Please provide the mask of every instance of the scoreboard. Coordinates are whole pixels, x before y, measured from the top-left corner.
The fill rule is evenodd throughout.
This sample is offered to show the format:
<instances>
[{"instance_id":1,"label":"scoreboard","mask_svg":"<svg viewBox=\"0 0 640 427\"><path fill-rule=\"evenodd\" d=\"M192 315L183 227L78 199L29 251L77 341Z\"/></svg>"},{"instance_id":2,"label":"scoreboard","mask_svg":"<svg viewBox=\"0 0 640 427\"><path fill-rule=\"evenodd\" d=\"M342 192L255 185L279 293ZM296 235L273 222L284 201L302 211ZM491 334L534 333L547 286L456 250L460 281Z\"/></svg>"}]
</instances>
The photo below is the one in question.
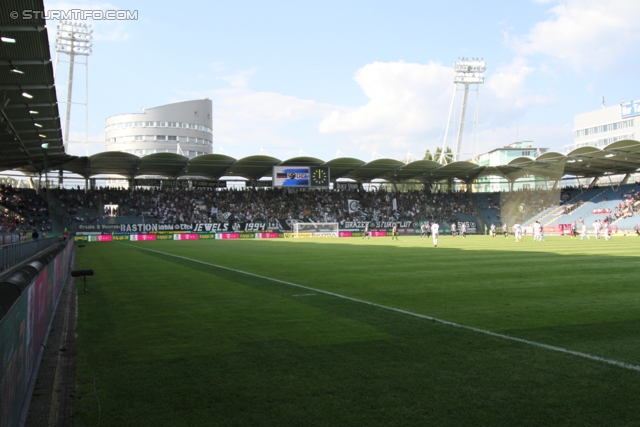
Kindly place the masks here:
<instances>
[{"instance_id":1,"label":"scoreboard","mask_svg":"<svg viewBox=\"0 0 640 427\"><path fill-rule=\"evenodd\" d=\"M273 169L273 178L272 182L274 187L283 187L306 188L313 187L328 188L330 180L329 171L329 167L303 166L275 166Z\"/></svg>"}]
</instances>

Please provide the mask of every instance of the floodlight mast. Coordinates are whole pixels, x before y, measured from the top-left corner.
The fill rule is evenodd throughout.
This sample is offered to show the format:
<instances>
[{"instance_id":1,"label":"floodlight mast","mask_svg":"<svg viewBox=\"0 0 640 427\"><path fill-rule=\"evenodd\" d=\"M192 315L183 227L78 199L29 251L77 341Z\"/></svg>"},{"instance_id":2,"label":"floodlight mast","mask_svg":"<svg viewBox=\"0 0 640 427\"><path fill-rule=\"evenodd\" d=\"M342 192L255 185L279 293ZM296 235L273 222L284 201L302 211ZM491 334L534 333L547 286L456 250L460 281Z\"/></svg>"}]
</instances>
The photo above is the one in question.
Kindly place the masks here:
<instances>
[{"instance_id":1,"label":"floodlight mast","mask_svg":"<svg viewBox=\"0 0 640 427\"><path fill-rule=\"evenodd\" d=\"M88 151L87 145L88 139L88 57L92 52L92 42L91 44L93 30L90 30L91 24L78 23L67 21L62 21L57 27L56 50L56 61L54 73L57 77L57 67L59 58L59 54L67 54L69 58L66 105L65 124L63 139L65 152L68 151L72 97L74 68L76 56L85 56L86 80L85 105L85 150Z\"/></svg>"},{"instance_id":2,"label":"floodlight mast","mask_svg":"<svg viewBox=\"0 0 640 427\"><path fill-rule=\"evenodd\" d=\"M456 161L460 160L463 136L464 132L466 111L467 106L469 89L470 85L476 85L476 90L478 93L479 85L484 83L484 73L486 70L486 62L481 58L460 58L454 64L454 90L446 127L442 149L438 162L444 164L446 157L446 151L447 139L455 102L456 94L461 84L464 91L461 109L460 121L458 127L458 132L456 145L453 153L453 160ZM478 98L476 95L476 111L474 115L474 131L477 136L477 118Z\"/></svg>"}]
</instances>

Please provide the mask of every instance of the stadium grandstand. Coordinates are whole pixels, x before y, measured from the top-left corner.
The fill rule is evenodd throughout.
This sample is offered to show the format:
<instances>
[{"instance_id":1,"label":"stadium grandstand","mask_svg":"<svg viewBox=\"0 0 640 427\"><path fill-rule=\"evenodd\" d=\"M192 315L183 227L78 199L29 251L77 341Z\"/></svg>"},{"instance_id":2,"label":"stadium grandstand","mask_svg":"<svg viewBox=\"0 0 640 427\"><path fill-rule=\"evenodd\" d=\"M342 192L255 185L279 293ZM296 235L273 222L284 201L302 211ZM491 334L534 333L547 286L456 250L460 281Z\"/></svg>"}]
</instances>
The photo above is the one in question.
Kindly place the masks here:
<instances>
[{"instance_id":1,"label":"stadium grandstand","mask_svg":"<svg viewBox=\"0 0 640 427\"><path fill-rule=\"evenodd\" d=\"M0 426L18 426L26 418L49 329L71 267L76 247L71 242L126 240L141 240L145 236L197 236L236 238L251 236L276 238L290 236L296 222L339 224L340 237L362 237L366 226L386 236L396 227L403 236L419 234L422 223L440 222L440 231L448 233L452 224L466 224L469 234L484 234L489 226L520 223L529 231L538 220L549 234L564 234L573 222L582 221L590 225L602 219L622 234L637 233L640 220L640 183L633 181L640 168L640 140L623 139L602 147L583 146L566 153L547 152L534 159L521 156L502 166L482 166L468 160L442 164L426 159L406 163L392 158L369 161L346 157L325 160L312 157L277 158L259 155L237 159L223 154L199 154L211 151L210 128L204 128L199 151L192 147L185 155L167 151L140 156L122 151L108 151L88 156L72 156L65 152L46 24L43 19L8 19L10 10L44 10L42 0L4 0L0 6L0 76L0 171L23 174L30 188L19 188L6 180L0 187L0 235L1 239L0 316L1 401ZM313 168L328 172L326 184L316 188L290 188L276 185L274 169L287 167ZM535 179L535 188L491 193L476 192L476 180L489 176L500 177L510 184ZM105 177L121 180L126 186L114 188L97 185ZM241 188L234 188L231 183L243 182Z\"/></svg>"}]
</instances>

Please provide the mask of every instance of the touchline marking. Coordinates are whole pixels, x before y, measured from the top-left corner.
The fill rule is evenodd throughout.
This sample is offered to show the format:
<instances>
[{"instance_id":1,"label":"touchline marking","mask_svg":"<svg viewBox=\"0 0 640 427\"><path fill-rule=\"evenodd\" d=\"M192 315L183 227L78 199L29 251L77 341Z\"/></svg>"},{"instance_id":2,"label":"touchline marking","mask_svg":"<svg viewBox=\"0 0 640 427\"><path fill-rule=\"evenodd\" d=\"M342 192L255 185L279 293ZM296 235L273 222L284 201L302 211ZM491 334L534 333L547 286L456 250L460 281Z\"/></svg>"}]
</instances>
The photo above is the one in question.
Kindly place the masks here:
<instances>
[{"instance_id":1,"label":"touchline marking","mask_svg":"<svg viewBox=\"0 0 640 427\"><path fill-rule=\"evenodd\" d=\"M432 321L442 324L491 336L521 343L545 349L575 356L616 366L623 368L640 372L640 366L605 358L567 349L560 347L537 342L511 336L440 319L429 316L371 302L323 290L293 283L219 265L151 249L135 246L139 249L157 253L198 263L213 267L238 273L311 291L363 304ZM127 246L134 246L130 244Z\"/></svg>"}]
</instances>

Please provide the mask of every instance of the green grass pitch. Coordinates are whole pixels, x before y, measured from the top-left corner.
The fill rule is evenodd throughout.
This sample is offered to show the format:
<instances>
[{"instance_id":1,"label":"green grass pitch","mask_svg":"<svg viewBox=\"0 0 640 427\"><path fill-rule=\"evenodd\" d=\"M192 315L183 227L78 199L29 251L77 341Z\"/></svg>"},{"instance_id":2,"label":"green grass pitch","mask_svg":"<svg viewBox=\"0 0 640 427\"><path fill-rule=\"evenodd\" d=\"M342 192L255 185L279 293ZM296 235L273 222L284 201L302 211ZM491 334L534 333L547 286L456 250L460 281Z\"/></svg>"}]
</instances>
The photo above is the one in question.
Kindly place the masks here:
<instances>
[{"instance_id":1,"label":"green grass pitch","mask_svg":"<svg viewBox=\"0 0 640 427\"><path fill-rule=\"evenodd\" d=\"M546 242L533 242L529 235L520 243L498 236L442 237L436 249L430 240L401 236L399 242L388 238L294 239L229 241L92 243L77 249L77 269L94 268L96 275L87 279L88 294L78 284L78 333L76 426L263 426L631 426L640 424L640 263L637 237L616 236L610 241L548 237ZM462 325L601 358L596 360L437 322L411 314L428 316Z\"/></svg>"}]
</instances>

